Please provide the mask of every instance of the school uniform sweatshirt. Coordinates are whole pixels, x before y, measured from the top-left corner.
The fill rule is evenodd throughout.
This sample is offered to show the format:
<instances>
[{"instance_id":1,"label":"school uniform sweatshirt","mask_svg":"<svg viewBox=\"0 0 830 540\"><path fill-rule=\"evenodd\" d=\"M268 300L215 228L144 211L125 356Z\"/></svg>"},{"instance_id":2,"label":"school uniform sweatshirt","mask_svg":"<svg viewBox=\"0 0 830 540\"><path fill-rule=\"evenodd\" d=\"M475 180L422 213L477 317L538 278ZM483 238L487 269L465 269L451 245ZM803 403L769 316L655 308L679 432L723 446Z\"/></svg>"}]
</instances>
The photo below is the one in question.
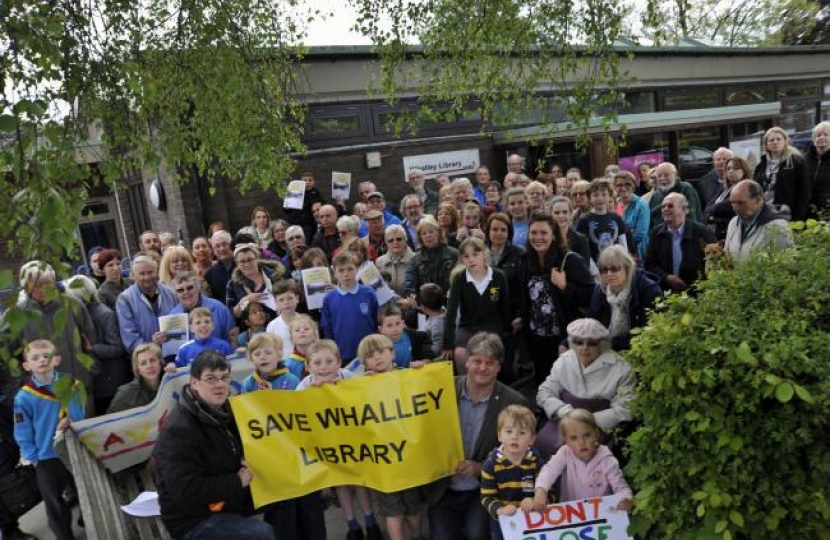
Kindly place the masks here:
<instances>
[{"instance_id":1,"label":"school uniform sweatshirt","mask_svg":"<svg viewBox=\"0 0 830 540\"><path fill-rule=\"evenodd\" d=\"M490 267L492 274L482 294L478 292L475 285L470 279L466 270L458 272L452 279L444 325L443 345L446 350L454 347L457 314L460 312L459 328L499 328L501 332L508 332L510 325L510 319L511 311L507 279L501 270Z\"/></svg>"}]
</instances>

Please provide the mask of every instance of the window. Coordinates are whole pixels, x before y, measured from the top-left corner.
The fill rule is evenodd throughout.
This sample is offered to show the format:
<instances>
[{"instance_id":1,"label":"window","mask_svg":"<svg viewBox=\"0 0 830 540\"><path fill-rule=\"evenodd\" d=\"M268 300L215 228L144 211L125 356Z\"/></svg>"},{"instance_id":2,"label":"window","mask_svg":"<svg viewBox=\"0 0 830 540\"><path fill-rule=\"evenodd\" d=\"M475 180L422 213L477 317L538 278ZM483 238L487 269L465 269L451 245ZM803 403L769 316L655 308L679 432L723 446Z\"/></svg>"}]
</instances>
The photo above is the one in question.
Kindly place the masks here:
<instances>
[{"instance_id":1,"label":"window","mask_svg":"<svg viewBox=\"0 0 830 540\"><path fill-rule=\"evenodd\" d=\"M798 132L801 131L811 130L815 123L816 113L816 103L812 101L800 102L783 103L778 124L786 130L790 130Z\"/></svg>"},{"instance_id":2,"label":"window","mask_svg":"<svg viewBox=\"0 0 830 540\"><path fill-rule=\"evenodd\" d=\"M313 136L346 133L359 132L360 128L360 120L359 116L347 116L345 117L315 118L310 119L309 124L309 135Z\"/></svg>"},{"instance_id":3,"label":"window","mask_svg":"<svg viewBox=\"0 0 830 540\"><path fill-rule=\"evenodd\" d=\"M700 88L688 88L684 89L674 89L665 91L664 98L664 110L670 111L717 107L719 105L718 90L713 88L702 89Z\"/></svg>"},{"instance_id":4,"label":"window","mask_svg":"<svg viewBox=\"0 0 830 540\"><path fill-rule=\"evenodd\" d=\"M117 216L114 199L110 197L89 199L82 208L78 226L84 253L86 253L93 247L115 248L123 251L119 238L117 222Z\"/></svg>"},{"instance_id":5,"label":"window","mask_svg":"<svg viewBox=\"0 0 830 540\"><path fill-rule=\"evenodd\" d=\"M337 105L310 107L306 116L305 133L304 139L313 147L333 143L358 142L364 139L368 140L369 126L367 119L369 105L361 104L352 105Z\"/></svg>"},{"instance_id":6,"label":"window","mask_svg":"<svg viewBox=\"0 0 830 540\"><path fill-rule=\"evenodd\" d=\"M778 99L810 97L818 97L820 92L819 84L815 81L802 82L786 83L782 83L778 85Z\"/></svg>"},{"instance_id":7,"label":"window","mask_svg":"<svg viewBox=\"0 0 830 540\"><path fill-rule=\"evenodd\" d=\"M678 138L679 158L678 167L681 179L694 179L702 177L713 168L713 151L721 146L721 131L719 127L708 127L706 128L690 129L678 131Z\"/></svg>"},{"instance_id":8,"label":"window","mask_svg":"<svg viewBox=\"0 0 830 540\"><path fill-rule=\"evenodd\" d=\"M775 101L774 94L774 90L772 85L755 84L743 85L728 86L724 88L725 105L742 105Z\"/></svg>"}]
</instances>

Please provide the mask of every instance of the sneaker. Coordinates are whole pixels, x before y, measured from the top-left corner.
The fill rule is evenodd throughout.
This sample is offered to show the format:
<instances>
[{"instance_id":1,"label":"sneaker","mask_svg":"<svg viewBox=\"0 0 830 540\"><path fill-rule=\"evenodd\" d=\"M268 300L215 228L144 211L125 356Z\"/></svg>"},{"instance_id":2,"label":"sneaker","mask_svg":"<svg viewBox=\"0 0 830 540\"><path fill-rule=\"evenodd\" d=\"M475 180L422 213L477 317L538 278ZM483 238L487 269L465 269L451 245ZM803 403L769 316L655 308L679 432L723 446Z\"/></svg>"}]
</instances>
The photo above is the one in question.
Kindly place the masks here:
<instances>
[{"instance_id":1,"label":"sneaker","mask_svg":"<svg viewBox=\"0 0 830 540\"><path fill-rule=\"evenodd\" d=\"M357 529L347 531L346 540L362 540L364 539L364 535L362 529L359 528Z\"/></svg>"},{"instance_id":2,"label":"sneaker","mask_svg":"<svg viewBox=\"0 0 830 540\"><path fill-rule=\"evenodd\" d=\"M366 527L366 536L367 540L384 540L380 527L376 524Z\"/></svg>"}]
</instances>

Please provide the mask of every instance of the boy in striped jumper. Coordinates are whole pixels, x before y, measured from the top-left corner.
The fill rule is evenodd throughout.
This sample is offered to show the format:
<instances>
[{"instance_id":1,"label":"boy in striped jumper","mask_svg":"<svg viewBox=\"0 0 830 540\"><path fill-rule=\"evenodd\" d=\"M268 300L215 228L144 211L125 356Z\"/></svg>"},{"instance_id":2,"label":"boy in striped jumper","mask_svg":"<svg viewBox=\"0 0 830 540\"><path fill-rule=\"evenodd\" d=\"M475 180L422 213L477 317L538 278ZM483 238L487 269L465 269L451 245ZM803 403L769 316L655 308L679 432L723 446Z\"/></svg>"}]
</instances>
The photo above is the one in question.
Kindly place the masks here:
<instances>
[{"instance_id":1,"label":"boy in striped jumper","mask_svg":"<svg viewBox=\"0 0 830 540\"><path fill-rule=\"evenodd\" d=\"M532 510L535 481L544 463L537 449L532 446L536 435L536 418L531 410L521 405L510 405L499 414L497 423L499 446L493 450L483 464L481 474L481 502L492 518L491 527L491 539L502 540L503 536L498 520L499 515L513 515L519 507L526 512Z\"/></svg>"},{"instance_id":2,"label":"boy in striped jumper","mask_svg":"<svg viewBox=\"0 0 830 540\"><path fill-rule=\"evenodd\" d=\"M61 360L53 343L47 340L41 339L30 342L26 347L23 367L30 375L14 398L14 435L21 452L21 463L32 464L36 467L37 484L44 501L49 527L58 540L73 540L71 508L63 501L62 492L71 480L71 475L54 450L54 441L57 435L68 429L70 421L82 420L86 413L78 393L81 385L68 375L55 371ZM62 389L57 392L65 395L56 396L56 389Z\"/></svg>"}]
</instances>

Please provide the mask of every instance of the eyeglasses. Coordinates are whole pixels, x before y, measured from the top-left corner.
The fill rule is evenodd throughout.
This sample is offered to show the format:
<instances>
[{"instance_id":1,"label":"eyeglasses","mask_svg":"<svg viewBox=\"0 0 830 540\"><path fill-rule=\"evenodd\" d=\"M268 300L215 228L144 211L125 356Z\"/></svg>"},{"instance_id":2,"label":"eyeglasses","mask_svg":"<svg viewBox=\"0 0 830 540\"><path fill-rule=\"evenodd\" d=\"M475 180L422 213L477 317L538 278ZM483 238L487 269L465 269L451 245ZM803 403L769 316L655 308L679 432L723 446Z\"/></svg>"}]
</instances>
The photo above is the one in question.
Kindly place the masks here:
<instances>
[{"instance_id":1,"label":"eyeglasses","mask_svg":"<svg viewBox=\"0 0 830 540\"><path fill-rule=\"evenodd\" d=\"M600 341L596 340L576 338L571 338L571 344L576 347L583 346L596 347L600 345Z\"/></svg>"},{"instance_id":2,"label":"eyeglasses","mask_svg":"<svg viewBox=\"0 0 830 540\"><path fill-rule=\"evenodd\" d=\"M622 270L622 266L603 266L599 268L600 275L601 274L613 273L617 273Z\"/></svg>"},{"instance_id":3,"label":"eyeglasses","mask_svg":"<svg viewBox=\"0 0 830 540\"><path fill-rule=\"evenodd\" d=\"M407 210L411 210L419 208L423 205L419 204L415 204L417 205L407 205L404 207L406 211Z\"/></svg>"},{"instance_id":4,"label":"eyeglasses","mask_svg":"<svg viewBox=\"0 0 830 540\"><path fill-rule=\"evenodd\" d=\"M629 184L617 184L613 187L618 190L625 189L629 189L634 186L630 186Z\"/></svg>"},{"instance_id":5,"label":"eyeglasses","mask_svg":"<svg viewBox=\"0 0 830 540\"><path fill-rule=\"evenodd\" d=\"M195 289L195 285L191 285L184 287L175 289L175 292L181 294L187 292L193 291Z\"/></svg>"},{"instance_id":6,"label":"eyeglasses","mask_svg":"<svg viewBox=\"0 0 830 540\"><path fill-rule=\"evenodd\" d=\"M401 237L398 237L394 238L389 238L385 241L388 243L404 242L406 240L405 239Z\"/></svg>"},{"instance_id":7,"label":"eyeglasses","mask_svg":"<svg viewBox=\"0 0 830 540\"><path fill-rule=\"evenodd\" d=\"M238 265L247 264L253 263L257 261L257 258L250 258L246 259L240 259L236 261Z\"/></svg>"},{"instance_id":8,"label":"eyeglasses","mask_svg":"<svg viewBox=\"0 0 830 540\"><path fill-rule=\"evenodd\" d=\"M210 386L215 386L220 383L225 384L229 384L232 378L230 374L227 374L218 378L210 375L199 379L201 381Z\"/></svg>"}]
</instances>

